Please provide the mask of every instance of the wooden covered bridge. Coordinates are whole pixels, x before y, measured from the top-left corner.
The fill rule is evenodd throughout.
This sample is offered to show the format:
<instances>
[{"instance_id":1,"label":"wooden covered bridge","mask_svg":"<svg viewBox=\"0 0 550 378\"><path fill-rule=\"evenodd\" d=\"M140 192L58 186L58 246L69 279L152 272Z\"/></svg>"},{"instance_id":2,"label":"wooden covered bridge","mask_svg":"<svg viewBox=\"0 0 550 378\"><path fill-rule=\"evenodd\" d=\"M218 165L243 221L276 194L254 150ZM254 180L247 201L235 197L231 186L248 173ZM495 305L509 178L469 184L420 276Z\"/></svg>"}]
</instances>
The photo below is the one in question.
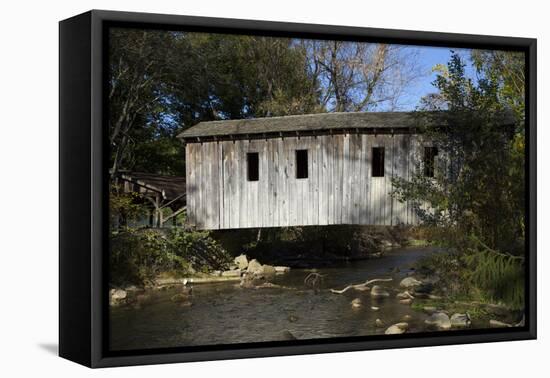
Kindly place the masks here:
<instances>
[{"instance_id":1,"label":"wooden covered bridge","mask_svg":"<svg viewBox=\"0 0 550 378\"><path fill-rule=\"evenodd\" d=\"M346 224L369 225L413 225L419 222L412 205L392 199L392 177L408 178L421 166L427 176L433 176L437 158L437 150L416 131L416 119L411 113L397 112L375 113L331 113L251 119L202 122L184 131L178 137L186 144L186 184L188 221L200 229L224 229Z\"/></svg>"}]
</instances>

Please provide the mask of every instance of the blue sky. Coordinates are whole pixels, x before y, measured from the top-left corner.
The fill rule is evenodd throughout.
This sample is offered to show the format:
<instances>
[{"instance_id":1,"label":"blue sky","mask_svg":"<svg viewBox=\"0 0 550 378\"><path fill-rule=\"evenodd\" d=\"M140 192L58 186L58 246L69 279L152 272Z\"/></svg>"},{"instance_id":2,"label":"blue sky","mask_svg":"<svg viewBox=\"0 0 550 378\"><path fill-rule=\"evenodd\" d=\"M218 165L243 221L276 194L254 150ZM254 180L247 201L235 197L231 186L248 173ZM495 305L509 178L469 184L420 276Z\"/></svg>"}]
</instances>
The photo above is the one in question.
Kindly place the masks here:
<instances>
[{"instance_id":1,"label":"blue sky","mask_svg":"<svg viewBox=\"0 0 550 378\"><path fill-rule=\"evenodd\" d=\"M452 55L452 51L459 53L463 58L464 62L467 64L466 71L467 76L475 77L475 71L471 64L469 57L471 49L454 49L438 47L421 47L409 47L415 50L418 54L420 68L424 75L417 80L410 86L400 102L402 108L399 110L414 110L419 104L422 97L430 93L435 93L436 89L432 84L436 77L436 73L432 72L432 68L438 64L446 65Z\"/></svg>"}]
</instances>

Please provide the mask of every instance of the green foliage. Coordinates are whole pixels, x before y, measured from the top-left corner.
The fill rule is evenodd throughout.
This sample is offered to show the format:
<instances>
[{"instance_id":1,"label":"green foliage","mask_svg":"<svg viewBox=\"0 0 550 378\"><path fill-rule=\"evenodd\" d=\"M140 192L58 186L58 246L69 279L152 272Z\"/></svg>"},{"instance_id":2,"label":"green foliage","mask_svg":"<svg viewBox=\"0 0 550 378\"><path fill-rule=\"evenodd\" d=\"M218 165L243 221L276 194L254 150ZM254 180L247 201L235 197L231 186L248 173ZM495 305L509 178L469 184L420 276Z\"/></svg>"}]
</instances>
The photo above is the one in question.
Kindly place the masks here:
<instances>
[{"instance_id":1,"label":"green foliage","mask_svg":"<svg viewBox=\"0 0 550 378\"><path fill-rule=\"evenodd\" d=\"M417 270L421 273L428 276L436 275L440 280L437 286L443 290L442 294L449 298L456 298L471 294L471 287L468 283L467 274L468 268L461 254L453 252L447 253L438 253L422 259L417 264Z\"/></svg>"},{"instance_id":2,"label":"green foliage","mask_svg":"<svg viewBox=\"0 0 550 378\"><path fill-rule=\"evenodd\" d=\"M470 248L463 258L468 267L468 280L475 286L480 288L487 293L491 300L496 301L501 301L516 309L520 309L524 308L525 278L524 274L525 270L523 257L500 253L491 249L477 241L475 248Z\"/></svg>"},{"instance_id":3,"label":"green foliage","mask_svg":"<svg viewBox=\"0 0 550 378\"><path fill-rule=\"evenodd\" d=\"M122 231L112 233L110 239L110 276L111 284L120 286L128 284L146 285L150 283L159 275L167 273L178 276L193 274L197 271L206 272L216 269L224 269L231 260L231 256L215 241L211 238L207 232L196 232L179 229L168 231L157 229L133 229L127 228Z\"/></svg>"},{"instance_id":4,"label":"green foliage","mask_svg":"<svg viewBox=\"0 0 550 378\"><path fill-rule=\"evenodd\" d=\"M150 229L137 230L127 229L128 230L112 234L110 240L110 278L111 284L117 285L134 284L140 285L149 283L162 272L169 271L177 271L186 272L189 266L184 258L175 253L171 247L169 239L164 235L156 230Z\"/></svg>"},{"instance_id":5,"label":"green foliage","mask_svg":"<svg viewBox=\"0 0 550 378\"><path fill-rule=\"evenodd\" d=\"M524 135L525 103L525 54L521 52L513 52L494 50L474 50L472 53L472 61L478 71L483 73L485 76L498 83L499 91L498 90L499 101L505 104L512 110L519 121L516 130L518 134Z\"/></svg>"},{"instance_id":6,"label":"green foliage","mask_svg":"<svg viewBox=\"0 0 550 378\"><path fill-rule=\"evenodd\" d=\"M135 192L127 193L120 193L115 186L110 190L109 203L109 210L110 224L111 228L118 228L119 226L123 226L127 224L131 221L136 221L141 216L147 214L147 210L143 203L143 199L141 195Z\"/></svg>"},{"instance_id":7,"label":"green foliage","mask_svg":"<svg viewBox=\"0 0 550 378\"><path fill-rule=\"evenodd\" d=\"M172 249L180 256L181 256L196 270L207 272L211 270L222 270L227 268L232 259L231 255L214 239L211 237L209 232L205 231L200 232L196 231L190 231L179 229L174 229L169 234Z\"/></svg>"},{"instance_id":8,"label":"green foliage","mask_svg":"<svg viewBox=\"0 0 550 378\"><path fill-rule=\"evenodd\" d=\"M438 148L437 173L435 178L424 177L421 168L410 180L394 179L395 195L402 200L408 200L416 205L417 212L426 223L449 228L459 228L462 236L475 235L492 248L512 254L521 253L524 239L524 143L522 135L516 132L514 127L522 121L510 118L507 105L501 101L500 93L502 89L500 83L491 76L481 76L476 83L465 76L463 60L455 54L444 71L438 75L434 83L440 93L424 100L423 108L418 112L419 122L424 128L426 138Z\"/></svg>"},{"instance_id":9,"label":"green foliage","mask_svg":"<svg viewBox=\"0 0 550 378\"><path fill-rule=\"evenodd\" d=\"M525 228L525 151L523 114L514 108L517 104L524 104L523 91L510 91L508 72L495 64L490 55L473 56L478 76L475 82L465 74L465 62L455 53L446 67L435 67L438 74L434 83L439 93L425 98L418 112L418 121L428 141L438 148L436 174L434 178L423 176L421 157L417 157L418 165L417 173L408 180L394 179L394 195L400 200L410 201L425 224L440 227L439 242L460 253L456 269L462 277L453 277L458 286L464 286L465 291L477 288L483 291L487 296L514 306L522 306L524 286L521 259L524 252ZM438 261L440 265L445 266L445 261ZM517 57L509 57L517 63Z\"/></svg>"},{"instance_id":10,"label":"green foliage","mask_svg":"<svg viewBox=\"0 0 550 378\"><path fill-rule=\"evenodd\" d=\"M110 37L110 87L109 98L110 114L111 172L124 169L176 175L184 175L183 145L174 137L182 130L202 121L310 113L322 111L318 99L317 84L313 78L303 50L295 45L292 39L246 36L125 29L113 28Z\"/></svg>"}]
</instances>

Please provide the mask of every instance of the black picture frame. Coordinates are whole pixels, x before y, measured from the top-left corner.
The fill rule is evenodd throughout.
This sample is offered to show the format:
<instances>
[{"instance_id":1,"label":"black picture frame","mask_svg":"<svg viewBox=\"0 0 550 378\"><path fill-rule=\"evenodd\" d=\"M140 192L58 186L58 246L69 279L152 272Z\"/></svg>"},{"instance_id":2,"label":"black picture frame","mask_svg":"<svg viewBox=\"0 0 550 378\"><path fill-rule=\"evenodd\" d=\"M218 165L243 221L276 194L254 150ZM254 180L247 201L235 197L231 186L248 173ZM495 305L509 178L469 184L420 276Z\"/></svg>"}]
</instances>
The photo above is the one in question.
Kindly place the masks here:
<instances>
[{"instance_id":1,"label":"black picture frame","mask_svg":"<svg viewBox=\"0 0 550 378\"><path fill-rule=\"evenodd\" d=\"M288 355L489 342L535 339L537 326L536 309L536 53L536 39L335 26L122 12L93 10L60 22L59 85L60 168L59 281L59 356L90 367L101 367ZM106 340L108 300L107 271L105 255L108 245L107 234L108 210L107 205L108 171L105 167L108 149L106 142L106 85L105 70L107 55L107 29L112 26L282 36L370 41L416 45L516 50L526 53L526 134L527 138L526 161L526 215L528 235L526 249L526 320L525 327L432 333L358 337L320 340L290 341L118 352L108 352Z\"/></svg>"}]
</instances>

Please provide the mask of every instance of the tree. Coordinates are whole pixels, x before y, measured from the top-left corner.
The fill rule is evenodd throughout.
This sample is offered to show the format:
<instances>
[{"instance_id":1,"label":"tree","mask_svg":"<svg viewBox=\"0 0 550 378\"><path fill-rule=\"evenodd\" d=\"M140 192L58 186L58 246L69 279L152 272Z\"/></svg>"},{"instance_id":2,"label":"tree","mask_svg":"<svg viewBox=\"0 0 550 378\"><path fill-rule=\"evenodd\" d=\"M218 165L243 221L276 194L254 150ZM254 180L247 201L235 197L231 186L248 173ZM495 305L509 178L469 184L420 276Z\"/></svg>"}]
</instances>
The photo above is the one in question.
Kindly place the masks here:
<instances>
[{"instance_id":1,"label":"tree","mask_svg":"<svg viewBox=\"0 0 550 378\"><path fill-rule=\"evenodd\" d=\"M524 135L525 125L524 123L525 119L525 53L494 50L473 50L471 55L473 63L477 70L482 73L485 77L489 77L493 80L498 83L498 91L499 101L506 104L513 112L518 121L516 130L517 134Z\"/></svg>"},{"instance_id":2,"label":"tree","mask_svg":"<svg viewBox=\"0 0 550 378\"><path fill-rule=\"evenodd\" d=\"M334 41L303 40L301 43L307 55L313 79L320 86L321 96L321 105L332 111L340 112L349 111L368 111L383 106L391 110L398 108L400 100L406 88L422 74L417 63L416 50L396 45Z\"/></svg>"},{"instance_id":3,"label":"tree","mask_svg":"<svg viewBox=\"0 0 550 378\"><path fill-rule=\"evenodd\" d=\"M111 30L109 53L109 137L111 149L111 176L115 175L121 167L125 165L125 161L132 158L132 146L137 145L140 141L136 140L134 130L137 126L143 127L153 120L155 115L161 112L158 101L160 97L158 89L167 69L165 57L159 57L159 51L165 52L170 51L171 37L164 32L154 31L138 31L130 29L115 29Z\"/></svg>"},{"instance_id":4,"label":"tree","mask_svg":"<svg viewBox=\"0 0 550 378\"><path fill-rule=\"evenodd\" d=\"M506 91L502 75L482 64L477 67L477 83L465 75L465 64L458 54L454 54L446 67L438 67L439 73L434 83L439 92L425 98L418 114L419 122L426 136L438 149L439 171L434 178L424 176L421 168L410 180L394 179L394 193L400 200L408 200L415 204L419 214L425 222L442 228L446 245L464 253L471 278L476 285L488 291L495 298L505 300L516 306L522 307L524 286L523 271L525 202L524 191L524 155L518 152L517 137L523 135L518 118L511 116L512 105L522 102L521 98L510 99L505 96ZM520 165L519 155L523 160Z\"/></svg>"},{"instance_id":5,"label":"tree","mask_svg":"<svg viewBox=\"0 0 550 378\"><path fill-rule=\"evenodd\" d=\"M121 170L137 170L155 173L182 175L185 171L182 144L174 137L181 131L203 121L316 113L328 111L367 111L383 106L388 109L396 108L407 85L418 76L414 50L391 45L332 41L316 41L254 36L175 32L116 28L111 30L109 64L109 133L111 152L110 169L113 177Z\"/></svg>"},{"instance_id":6,"label":"tree","mask_svg":"<svg viewBox=\"0 0 550 378\"><path fill-rule=\"evenodd\" d=\"M156 173L183 174L184 170L182 145L175 137L183 129L202 121L310 113L323 111L318 100L318 91L313 85L303 52L292 39L158 31L144 31L128 29L113 29L110 41L110 89L109 94L111 158L111 172L113 176L121 169L133 169Z\"/></svg>"}]
</instances>

